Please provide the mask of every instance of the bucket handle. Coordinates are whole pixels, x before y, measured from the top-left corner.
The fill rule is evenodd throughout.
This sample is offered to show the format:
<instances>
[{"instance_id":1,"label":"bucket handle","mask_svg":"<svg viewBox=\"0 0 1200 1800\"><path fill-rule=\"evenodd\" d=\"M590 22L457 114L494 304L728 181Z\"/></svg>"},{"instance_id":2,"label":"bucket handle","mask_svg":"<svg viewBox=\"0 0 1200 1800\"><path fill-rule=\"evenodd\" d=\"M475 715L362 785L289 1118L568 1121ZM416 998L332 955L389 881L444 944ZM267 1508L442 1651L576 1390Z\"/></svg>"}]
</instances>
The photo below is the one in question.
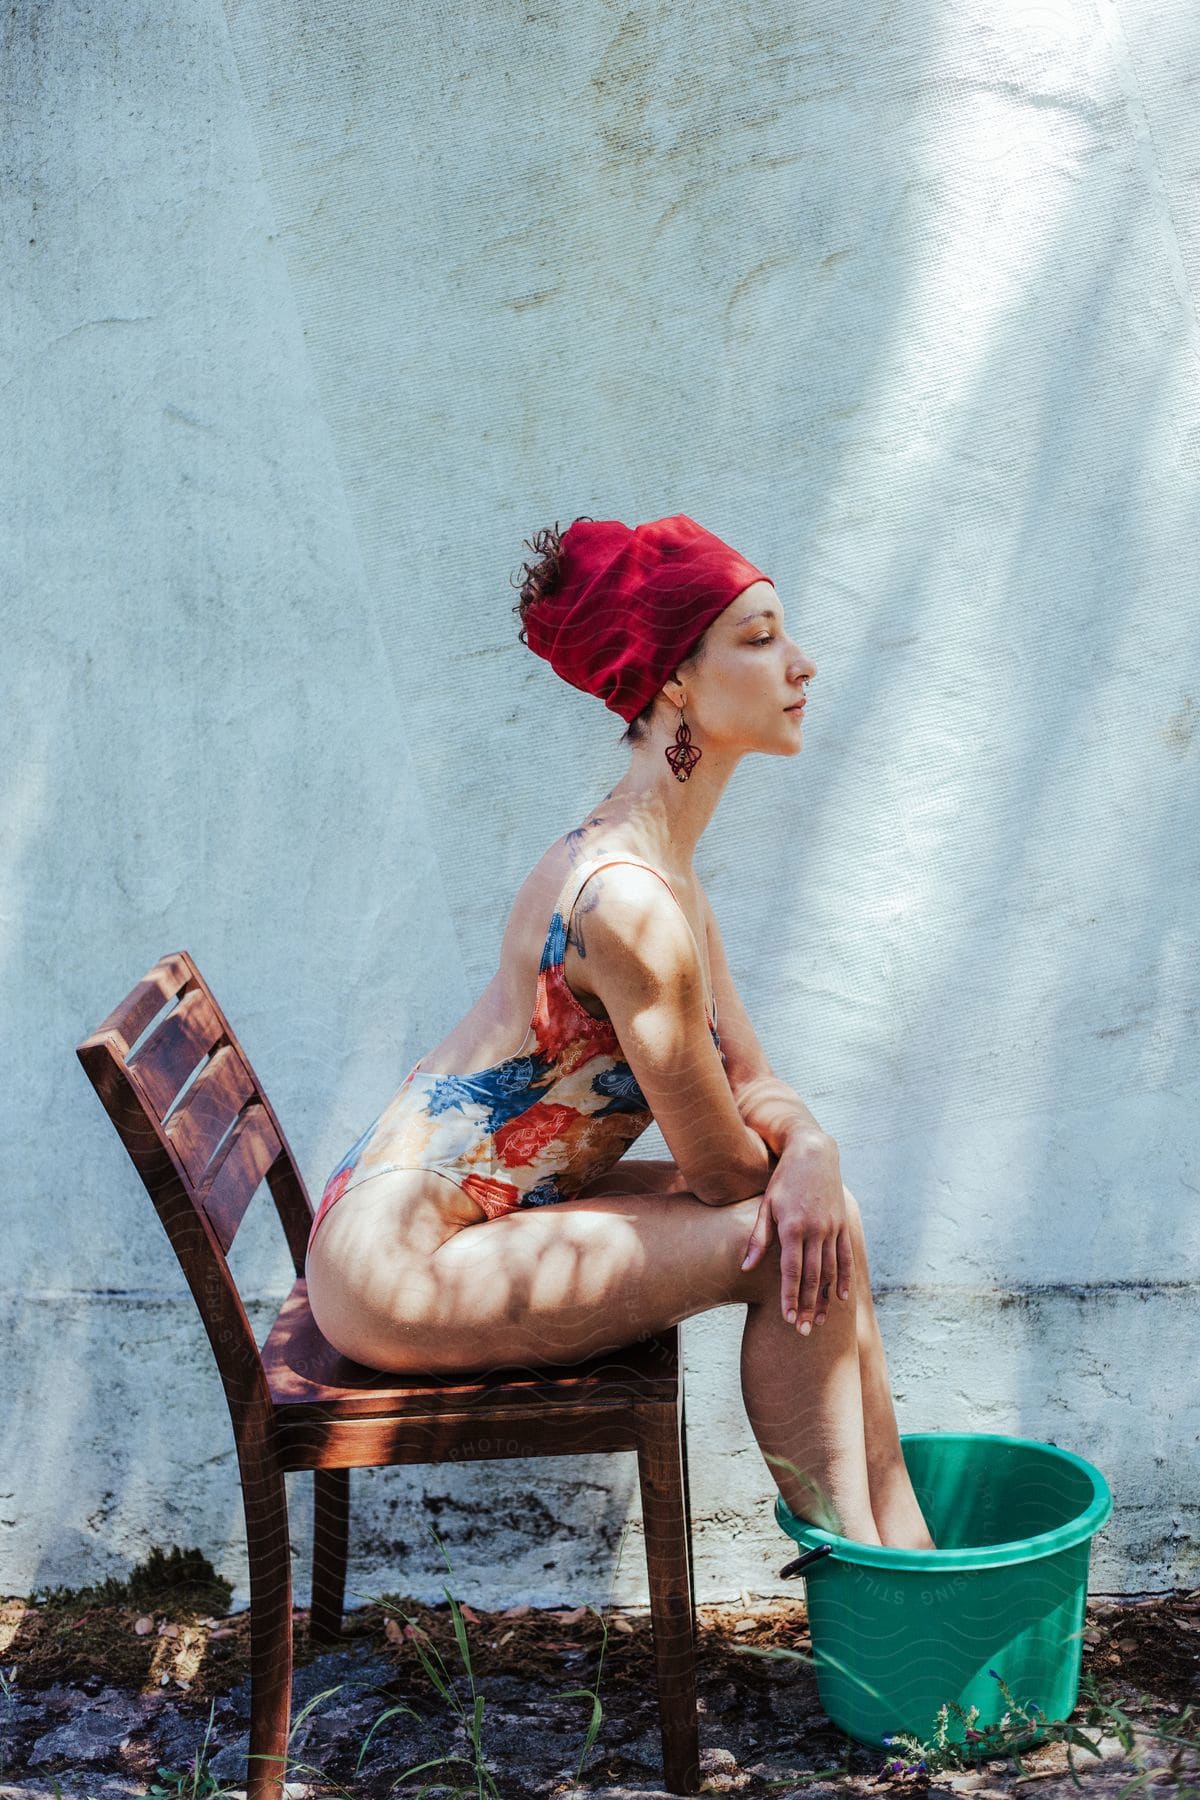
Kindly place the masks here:
<instances>
[{"instance_id":1,"label":"bucket handle","mask_svg":"<svg viewBox=\"0 0 1200 1800\"><path fill-rule=\"evenodd\" d=\"M780 1578L790 1578L797 1575L810 1564L823 1557L832 1554L833 1548L832 1544L824 1544L808 1551L787 1564L779 1572Z\"/></svg>"}]
</instances>

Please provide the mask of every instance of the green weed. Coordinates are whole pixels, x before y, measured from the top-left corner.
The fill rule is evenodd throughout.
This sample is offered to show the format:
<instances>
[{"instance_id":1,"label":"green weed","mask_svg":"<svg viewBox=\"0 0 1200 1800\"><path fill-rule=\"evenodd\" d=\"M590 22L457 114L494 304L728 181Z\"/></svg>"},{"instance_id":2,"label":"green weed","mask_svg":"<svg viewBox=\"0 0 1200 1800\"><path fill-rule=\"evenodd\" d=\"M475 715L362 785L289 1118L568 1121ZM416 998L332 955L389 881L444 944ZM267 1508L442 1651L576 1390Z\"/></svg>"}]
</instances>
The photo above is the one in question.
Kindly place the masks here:
<instances>
[{"instance_id":1,"label":"green weed","mask_svg":"<svg viewBox=\"0 0 1200 1800\"><path fill-rule=\"evenodd\" d=\"M161 1780L151 1785L148 1791L149 1800L212 1800L224 1791L207 1766L207 1747L211 1735L215 1699L211 1704L203 1743L195 1753L192 1768L184 1773L173 1772L162 1766L158 1766L157 1773Z\"/></svg>"},{"instance_id":2,"label":"green weed","mask_svg":"<svg viewBox=\"0 0 1200 1800\"><path fill-rule=\"evenodd\" d=\"M1185 1759L1191 1762L1194 1777L1200 1745L1200 1716L1190 1704L1177 1716L1158 1715L1147 1733L1161 1746L1174 1745L1164 1765L1144 1766L1137 1743L1137 1728L1123 1708L1101 1697L1090 1674L1082 1677L1084 1716L1080 1724L1068 1719L1047 1720L1035 1701L1020 1704L996 1669L988 1672L998 1683L1008 1708L999 1722L976 1730L977 1707L966 1714L952 1701L941 1706L934 1738L926 1744L911 1734L900 1733L885 1741L900 1748L914 1761L892 1758L881 1772L907 1774L928 1770L931 1774L968 1767L968 1760L1010 1756L1018 1774L1027 1774L1019 1750L1031 1733L1037 1733L1044 1743L1064 1742L1073 1785L1082 1787L1075 1761L1076 1748L1102 1759L1101 1742L1088 1736L1082 1726L1102 1727L1106 1735L1116 1738L1125 1754L1141 1765L1138 1774L1121 1789L1115 1800L1127 1800L1151 1782L1167 1778L1174 1780L1177 1800L1200 1796L1200 1784L1183 1782ZM950 1710L963 1722L966 1742L963 1746L946 1737Z\"/></svg>"},{"instance_id":3,"label":"green weed","mask_svg":"<svg viewBox=\"0 0 1200 1800\"><path fill-rule=\"evenodd\" d=\"M451 1752L411 1767L396 1779L402 1781L429 1768L443 1769L450 1763L464 1763L471 1767L477 1800L503 1800L485 1760L483 1744L484 1695L478 1691L471 1659L468 1636L459 1601L443 1582L442 1589L450 1606L455 1642L469 1688L469 1707L459 1693L440 1652L430 1639L428 1649L416 1616L401 1615L413 1632L412 1642L428 1679L462 1726L471 1748L470 1758ZM420 1715L402 1703L388 1709L376 1720L363 1744L356 1766L357 1775L375 1730L389 1717L404 1712L419 1720ZM453 1568L438 1531L429 1527L451 1575ZM391 1611L389 1602L381 1603Z\"/></svg>"},{"instance_id":4,"label":"green weed","mask_svg":"<svg viewBox=\"0 0 1200 1800\"><path fill-rule=\"evenodd\" d=\"M580 1780L585 1760L594 1744L603 1720L603 1709L599 1694L599 1686L608 1639L607 1623L602 1614L589 1603L588 1610L594 1613L601 1625L602 1637L595 1682L592 1688L582 1688L567 1690L559 1697L566 1699L579 1697L592 1700L592 1708L584 1743L574 1777L577 1784ZM612 1594L629 1530L628 1522L622 1532L613 1571L608 1604L612 1604Z\"/></svg>"}]
</instances>

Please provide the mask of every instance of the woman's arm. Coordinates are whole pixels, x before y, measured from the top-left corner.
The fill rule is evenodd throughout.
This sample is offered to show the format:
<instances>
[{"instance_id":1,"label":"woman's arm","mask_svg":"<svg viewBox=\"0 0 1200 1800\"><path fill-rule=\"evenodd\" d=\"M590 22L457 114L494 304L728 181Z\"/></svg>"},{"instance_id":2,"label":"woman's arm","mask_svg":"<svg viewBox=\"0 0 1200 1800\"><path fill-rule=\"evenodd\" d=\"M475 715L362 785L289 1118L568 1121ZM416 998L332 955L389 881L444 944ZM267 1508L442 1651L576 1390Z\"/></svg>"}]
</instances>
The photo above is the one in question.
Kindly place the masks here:
<instances>
[{"instance_id":1,"label":"woman's arm","mask_svg":"<svg viewBox=\"0 0 1200 1800\"><path fill-rule=\"evenodd\" d=\"M735 1092L735 1099L744 1122L759 1134L769 1151L781 1158L786 1144L794 1148L802 1144L825 1142L828 1137L793 1088L772 1073L752 1080Z\"/></svg>"},{"instance_id":2,"label":"woman's arm","mask_svg":"<svg viewBox=\"0 0 1200 1800\"><path fill-rule=\"evenodd\" d=\"M791 1087L774 1074L735 987L711 906L703 895L711 967L717 999L718 1030L727 1053L727 1072L741 1119L760 1136L773 1162L742 1267L754 1266L777 1233L781 1263L781 1309L790 1324L802 1313L797 1328L807 1334L818 1291L827 1299L823 1283L836 1281L839 1298L846 1302L854 1265L838 1148Z\"/></svg>"},{"instance_id":3,"label":"woman's arm","mask_svg":"<svg viewBox=\"0 0 1200 1800\"><path fill-rule=\"evenodd\" d=\"M685 1180L686 1190L706 1204L723 1206L763 1192L771 1171L771 1154L761 1136L741 1117L729 1079L710 1034L705 1007L705 973L697 938L680 903L668 898L658 874L630 863L589 878L597 884L597 904L588 914L589 985L603 1004L639 1090Z\"/></svg>"},{"instance_id":4,"label":"woman's arm","mask_svg":"<svg viewBox=\"0 0 1200 1800\"><path fill-rule=\"evenodd\" d=\"M757 1133L773 1156L782 1156L785 1144L803 1145L824 1142L828 1137L794 1089L774 1073L756 1034L734 982L717 922L707 895L701 890L702 907L705 915L710 968L717 1005L717 1026L726 1060L726 1071L742 1120Z\"/></svg>"}]
</instances>

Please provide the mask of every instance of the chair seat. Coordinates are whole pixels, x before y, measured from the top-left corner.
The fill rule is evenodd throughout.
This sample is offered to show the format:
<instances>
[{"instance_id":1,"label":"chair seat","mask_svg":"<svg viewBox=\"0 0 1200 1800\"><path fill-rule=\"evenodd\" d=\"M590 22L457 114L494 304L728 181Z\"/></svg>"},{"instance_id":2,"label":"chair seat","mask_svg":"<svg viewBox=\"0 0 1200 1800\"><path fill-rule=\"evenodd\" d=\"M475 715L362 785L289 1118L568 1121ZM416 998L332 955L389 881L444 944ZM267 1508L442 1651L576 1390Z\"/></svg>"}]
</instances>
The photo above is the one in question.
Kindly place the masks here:
<instances>
[{"instance_id":1,"label":"chair seat","mask_svg":"<svg viewBox=\"0 0 1200 1800\"><path fill-rule=\"evenodd\" d=\"M634 1406L675 1405L678 1394L678 1326L618 1350L602 1352L582 1362L546 1367L511 1367L461 1375L400 1373L375 1370L340 1354L321 1334L308 1303L306 1279L296 1279L262 1346L262 1361L275 1411L275 1424L286 1467L313 1467L314 1428L359 1420L409 1422L415 1426L440 1419L510 1419L529 1426L539 1414L548 1426L562 1428L564 1445L575 1440L567 1427L571 1416L586 1413L596 1450L614 1446L614 1434L596 1431L597 1409L612 1409L615 1438L633 1445L628 1432L617 1424ZM554 1454L552 1438L520 1453Z\"/></svg>"}]
</instances>

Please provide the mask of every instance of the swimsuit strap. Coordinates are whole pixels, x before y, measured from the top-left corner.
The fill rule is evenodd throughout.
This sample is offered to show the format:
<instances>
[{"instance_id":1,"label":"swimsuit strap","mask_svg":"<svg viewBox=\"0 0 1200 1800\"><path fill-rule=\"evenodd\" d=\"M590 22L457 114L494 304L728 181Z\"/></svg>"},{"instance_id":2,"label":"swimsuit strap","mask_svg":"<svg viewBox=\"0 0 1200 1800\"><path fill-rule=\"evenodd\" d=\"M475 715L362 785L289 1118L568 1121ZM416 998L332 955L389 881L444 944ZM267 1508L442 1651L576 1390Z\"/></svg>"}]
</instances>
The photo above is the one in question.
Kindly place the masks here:
<instances>
[{"instance_id":1,"label":"swimsuit strap","mask_svg":"<svg viewBox=\"0 0 1200 1800\"><path fill-rule=\"evenodd\" d=\"M550 939L547 940L546 955L551 966L565 962L566 937L572 912L582 886L597 870L614 863L630 863L647 869L662 881L679 907L695 944L695 934L679 899L666 876L645 859L627 854L621 855L615 854L591 859L572 870L563 884L555 910L562 922L562 932L558 957L554 958ZM715 1020L715 995L708 1008Z\"/></svg>"},{"instance_id":2,"label":"swimsuit strap","mask_svg":"<svg viewBox=\"0 0 1200 1800\"><path fill-rule=\"evenodd\" d=\"M569 926L571 916L580 891L590 876L602 868L614 863L632 863L647 869L659 876L679 904L668 880L645 859L627 855L614 855L593 858L578 865L569 873L562 887L555 910L561 917L565 931Z\"/></svg>"}]
</instances>

